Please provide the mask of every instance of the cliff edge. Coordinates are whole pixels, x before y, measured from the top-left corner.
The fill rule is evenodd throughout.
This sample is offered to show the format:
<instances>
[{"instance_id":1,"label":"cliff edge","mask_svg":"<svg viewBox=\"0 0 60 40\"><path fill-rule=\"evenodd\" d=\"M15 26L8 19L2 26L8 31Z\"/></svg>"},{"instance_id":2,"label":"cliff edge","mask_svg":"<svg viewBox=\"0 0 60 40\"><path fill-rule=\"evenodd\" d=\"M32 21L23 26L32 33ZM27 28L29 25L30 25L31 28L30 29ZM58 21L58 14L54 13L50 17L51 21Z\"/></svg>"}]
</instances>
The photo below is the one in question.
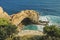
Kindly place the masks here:
<instances>
[{"instance_id":1,"label":"cliff edge","mask_svg":"<svg viewBox=\"0 0 60 40\"><path fill-rule=\"evenodd\" d=\"M12 18L8 15L9 14L5 12L1 6L0 9L0 18L4 18L8 19Z\"/></svg>"}]
</instances>

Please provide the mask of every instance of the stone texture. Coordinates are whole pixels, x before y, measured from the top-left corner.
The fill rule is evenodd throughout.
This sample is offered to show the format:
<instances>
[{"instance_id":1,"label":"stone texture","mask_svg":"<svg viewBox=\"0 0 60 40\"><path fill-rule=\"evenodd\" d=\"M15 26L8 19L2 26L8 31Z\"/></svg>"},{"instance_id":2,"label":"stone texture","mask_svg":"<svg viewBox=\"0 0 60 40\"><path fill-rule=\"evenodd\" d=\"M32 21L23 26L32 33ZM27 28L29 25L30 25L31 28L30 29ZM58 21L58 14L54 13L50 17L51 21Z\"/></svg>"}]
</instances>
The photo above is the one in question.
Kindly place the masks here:
<instances>
[{"instance_id":1,"label":"stone texture","mask_svg":"<svg viewBox=\"0 0 60 40\"><path fill-rule=\"evenodd\" d=\"M0 14L3 13L3 9L4 8L0 7Z\"/></svg>"},{"instance_id":2,"label":"stone texture","mask_svg":"<svg viewBox=\"0 0 60 40\"><path fill-rule=\"evenodd\" d=\"M30 18L29 19L33 21L31 22L37 23L35 22L39 22L39 16L37 12L33 10L25 10L23 11L22 11L18 13L11 16L12 20L12 23L16 25L20 24L22 21L23 20L26 18Z\"/></svg>"},{"instance_id":3,"label":"stone texture","mask_svg":"<svg viewBox=\"0 0 60 40\"><path fill-rule=\"evenodd\" d=\"M12 18L8 15L9 14L5 12L1 6L0 9L0 18L4 18L8 19Z\"/></svg>"}]
</instances>

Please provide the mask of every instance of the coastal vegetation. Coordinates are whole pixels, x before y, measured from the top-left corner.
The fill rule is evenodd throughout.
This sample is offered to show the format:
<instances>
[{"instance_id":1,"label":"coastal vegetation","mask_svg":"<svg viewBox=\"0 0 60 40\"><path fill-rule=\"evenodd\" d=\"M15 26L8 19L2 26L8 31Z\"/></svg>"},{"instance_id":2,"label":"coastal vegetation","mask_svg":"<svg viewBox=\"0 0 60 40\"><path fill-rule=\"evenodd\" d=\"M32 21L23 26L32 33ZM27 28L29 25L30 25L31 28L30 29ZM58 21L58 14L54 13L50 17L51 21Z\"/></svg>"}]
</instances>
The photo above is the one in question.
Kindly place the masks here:
<instances>
[{"instance_id":1,"label":"coastal vegetation","mask_svg":"<svg viewBox=\"0 0 60 40\"><path fill-rule=\"evenodd\" d=\"M46 34L43 38L43 40L60 40L60 28L58 26L54 25L49 25L51 26L45 26L44 29L43 29L45 34Z\"/></svg>"},{"instance_id":2,"label":"coastal vegetation","mask_svg":"<svg viewBox=\"0 0 60 40\"><path fill-rule=\"evenodd\" d=\"M16 35L17 31L17 27L16 26L11 24L8 20L4 18L0 18L0 40L7 40L8 38L12 38L15 33Z\"/></svg>"},{"instance_id":3,"label":"coastal vegetation","mask_svg":"<svg viewBox=\"0 0 60 40\"><path fill-rule=\"evenodd\" d=\"M60 40L60 28L54 25L50 25L52 26L46 26L43 28L44 32L44 35L43 36L37 35L27 35L20 37L22 36L14 37L13 40Z\"/></svg>"},{"instance_id":4,"label":"coastal vegetation","mask_svg":"<svg viewBox=\"0 0 60 40\"><path fill-rule=\"evenodd\" d=\"M11 24L12 23L8 22L10 21L4 18L0 18L0 40L60 40L60 28L54 25L48 26L46 26L43 28L44 32L43 30L44 34L43 36L37 35L31 35L19 36L15 36L18 32L17 27L16 26Z\"/></svg>"}]
</instances>

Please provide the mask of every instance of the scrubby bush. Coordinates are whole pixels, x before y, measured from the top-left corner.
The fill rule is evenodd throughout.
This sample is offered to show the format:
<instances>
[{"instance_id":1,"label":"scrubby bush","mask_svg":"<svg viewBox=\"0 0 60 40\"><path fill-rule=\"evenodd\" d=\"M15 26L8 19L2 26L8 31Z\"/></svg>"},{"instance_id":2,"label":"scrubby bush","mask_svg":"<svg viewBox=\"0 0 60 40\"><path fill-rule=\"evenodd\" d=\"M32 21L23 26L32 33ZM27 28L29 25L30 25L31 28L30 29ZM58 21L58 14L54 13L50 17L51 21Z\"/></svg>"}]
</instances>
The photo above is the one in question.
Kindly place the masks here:
<instances>
[{"instance_id":1,"label":"scrubby bush","mask_svg":"<svg viewBox=\"0 0 60 40\"><path fill-rule=\"evenodd\" d=\"M44 40L60 40L60 28L54 25L50 25L52 26L48 26L44 27L44 32L46 35L42 37L43 39Z\"/></svg>"},{"instance_id":2,"label":"scrubby bush","mask_svg":"<svg viewBox=\"0 0 60 40\"><path fill-rule=\"evenodd\" d=\"M2 18L0 18L0 25L8 25L8 23L10 23L8 19Z\"/></svg>"},{"instance_id":3,"label":"scrubby bush","mask_svg":"<svg viewBox=\"0 0 60 40\"><path fill-rule=\"evenodd\" d=\"M45 33L50 36L53 36L60 37L60 28L55 26L56 25L50 25L52 26L48 26L44 27L44 33Z\"/></svg>"},{"instance_id":4,"label":"scrubby bush","mask_svg":"<svg viewBox=\"0 0 60 40\"><path fill-rule=\"evenodd\" d=\"M4 40L10 37L13 37L11 36L17 32L17 27L16 26L11 24L8 20L1 18L0 21L0 40Z\"/></svg>"}]
</instances>

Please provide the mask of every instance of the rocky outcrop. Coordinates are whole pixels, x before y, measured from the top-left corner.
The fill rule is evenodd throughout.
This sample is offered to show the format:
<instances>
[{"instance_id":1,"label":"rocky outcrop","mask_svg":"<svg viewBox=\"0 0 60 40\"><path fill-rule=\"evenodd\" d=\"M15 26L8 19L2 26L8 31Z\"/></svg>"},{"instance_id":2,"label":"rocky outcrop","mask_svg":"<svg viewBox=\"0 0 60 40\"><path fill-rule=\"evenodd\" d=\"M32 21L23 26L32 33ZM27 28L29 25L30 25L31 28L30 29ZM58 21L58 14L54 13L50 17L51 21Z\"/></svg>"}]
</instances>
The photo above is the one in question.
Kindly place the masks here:
<instances>
[{"instance_id":1,"label":"rocky outcrop","mask_svg":"<svg viewBox=\"0 0 60 40\"><path fill-rule=\"evenodd\" d=\"M16 25L17 26L21 26L33 23L38 23L39 21L39 17L38 12L37 12L33 10L24 10L16 14L12 14L11 16L7 15L9 14L5 12L1 6L0 9L0 18L5 18L10 20L12 24Z\"/></svg>"},{"instance_id":2,"label":"rocky outcrop","mask_svg":"<svg viewBox=\"0 0 60 40\"><path fill-rule=\"evenodd\" d=\"M5 12L1 6L0 9L0 18L4 18L8 19L12 18L8 15L9 14Z\"/></svg>"},{"instance_id":3,"label":"rocky outcrop","mask_svg":"<svg viewBox=\"0 0 60 40\"><path fill-rule=\"evenodd\" d=\"M27 23L28 25L30 22L34 23L38 23L39 21L39 17L38 12L37 12L33 10L26 10L22 11L16 14L14 14L11 16L12 20L12 23L16 25L21 26L23 25ZM23 24L23 23L24 23L24 24Z\"/></svg>"},{"instance_id":4,"label":"rocky outcrop","mask_svg":"<svg viewBox=\"0 0 60 40\"><path fill-rule=\"evenodd\" d=\"M6 18L6 19L9 19L12 24L18 26L18 27L22 27L26 25L29 25L29 24L37 24L37 25L40 25L41 24L41 22L39 22L39 13L33 10L24 10L16 14L13 14L9 16L8 13L5 12L2 7L0 7L0 18ZM43 22L42 23L44 23L43 26L45 23L47 23L46 21L45 23ZM20 29L20 28L19 29Z\"/></svg>"},{"instance_id":5,"label":"rocky outcrop","mask_svg":"<svg viewBox=\"0 0 60 40\"><path fill-rule=\"evenodd\" d=\"M3 13L3 9L4 8L0 7L0 13Z\"/></svg>"}]
</instances>

